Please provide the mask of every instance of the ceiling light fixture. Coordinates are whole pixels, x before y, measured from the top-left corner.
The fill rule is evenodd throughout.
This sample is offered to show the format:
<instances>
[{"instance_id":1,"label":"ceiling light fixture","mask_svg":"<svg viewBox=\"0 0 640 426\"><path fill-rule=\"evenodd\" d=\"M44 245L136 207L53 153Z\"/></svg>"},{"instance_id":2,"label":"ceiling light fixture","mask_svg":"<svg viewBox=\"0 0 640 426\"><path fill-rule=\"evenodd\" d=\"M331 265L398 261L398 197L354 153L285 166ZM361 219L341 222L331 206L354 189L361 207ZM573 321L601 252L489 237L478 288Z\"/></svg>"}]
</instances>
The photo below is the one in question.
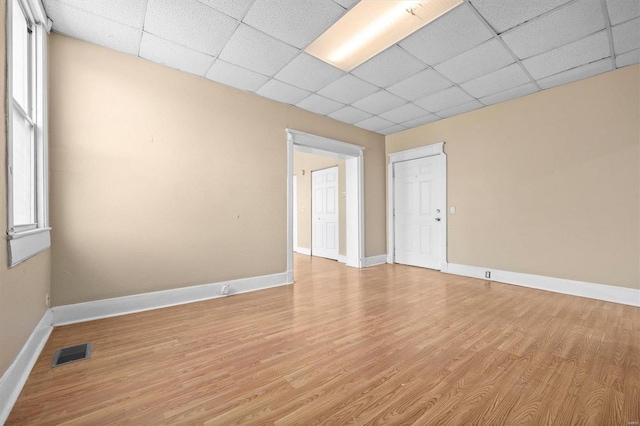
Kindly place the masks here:
<instances>
[{"instance_id":1,"label":"ceiling light fixture","mask_svg":"<svg viewBox=\"0 0 640 426\"><path fill-rule=\"evenodd\" d=\"M461 4L463 0L362 0L305 49L306 52L345 71L349 71L394 44Z\"/></svg>"}]
</instances>

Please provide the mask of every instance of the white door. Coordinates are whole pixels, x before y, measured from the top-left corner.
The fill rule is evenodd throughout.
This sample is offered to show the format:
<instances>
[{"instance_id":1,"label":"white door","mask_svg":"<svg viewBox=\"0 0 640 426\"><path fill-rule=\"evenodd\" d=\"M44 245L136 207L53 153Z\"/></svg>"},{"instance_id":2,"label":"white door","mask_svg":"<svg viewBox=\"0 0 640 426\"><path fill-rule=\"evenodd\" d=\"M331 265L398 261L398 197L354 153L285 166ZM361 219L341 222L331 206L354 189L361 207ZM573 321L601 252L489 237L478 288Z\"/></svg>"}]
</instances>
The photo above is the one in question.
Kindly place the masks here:
<instances>
[{"instance_id":1,"label":"white door","mask_svg":"<svg viewBox=\"0 0 640 426\"><path fill-rule=\"evenodd\" d=\"M312 255L338 260L338 243L339 239L338 230L338 166L312 172Z\"/></svg>"},{"instance_id":2,"label":"white door","mask_svg":"<svg viewBox=\"0 0 640 426\"><path fill-rule=\"evenodd\" d=\"M436 269L440 269L441 265L440 252L440 228L439 224L444 207L439 205L440 195L440 178L438 157L434 156L394 163L394 208L395 262L410 265Z\"/></svg>"}]
</instances>

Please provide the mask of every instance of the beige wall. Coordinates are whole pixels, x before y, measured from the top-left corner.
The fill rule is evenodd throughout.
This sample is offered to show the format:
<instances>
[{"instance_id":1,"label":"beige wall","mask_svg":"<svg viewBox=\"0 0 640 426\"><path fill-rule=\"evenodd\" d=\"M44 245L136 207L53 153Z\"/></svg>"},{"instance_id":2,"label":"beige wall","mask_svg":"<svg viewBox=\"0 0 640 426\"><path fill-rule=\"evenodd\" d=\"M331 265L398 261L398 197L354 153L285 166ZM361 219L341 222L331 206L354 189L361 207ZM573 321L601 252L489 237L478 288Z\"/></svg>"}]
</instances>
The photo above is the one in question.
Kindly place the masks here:
<instances>
[{"instance_id":1,"label":"beige wall","mask_svg":"<svg viewBox=\"0 0 640 426\"><path fill-rule=\"evenodd\" d=\"M448 162L448 205L457 207L457 213L449 216L448 262L633 288L639 288L640 200L640 66L636 65L406 131L387 137L386 142L388 153L444 141Z\"/></svg>"},{"instance_id":2,"label":"beige wall","mask_svg":"<svg viewBox=\"0 0 640 426\"><path fill-rule=\"evenodd\" d=\"M339 221L338 225L339 229L339 255L346 255L346 197L342 195L346 193L345 164L345 160L300 152L294 152L294 169L293 173L297 176L298 204L298 247L311 249L312 245L312 217L311 213L312 193L311 189L312 185L311 174L312 171L326 168L334 166L338 166L338 189L339 193L338 197Z\"/></svg>"},{"instance_id":3,"label":"beige wall","mask_svg":"<svg viewBox=\"0 0 640 426\"><path fill-rule=\"evenodd\" d=\"M50 105L52 264L52 304L60 305L275 273L286 271L286 194L287 142L286 127L365 146L366 256L385 253L384 137L376 134L292 107L87 43L54 34L50 38Z\"/></svg>"},{"instance_id":4,"label":"beige wall","mask_svg":"<svg viewBox=\"0 0 640 426\"><path fill-rule=\"evenodd\" d=\"M13 268L8 269L7 244L3 237L3 246L0 251L0 377L6 371L46 311L45 297L49 290L50 262L50 250L43 252ZM2 228L6 229L7 218L6 169L6 71L6 32L4 26L0 33L0 77L0 97L2 101L0 107L0 178L0 222ZM0 22L6 22L6 2L0 0Z\"/></svg>"}]
</instances>

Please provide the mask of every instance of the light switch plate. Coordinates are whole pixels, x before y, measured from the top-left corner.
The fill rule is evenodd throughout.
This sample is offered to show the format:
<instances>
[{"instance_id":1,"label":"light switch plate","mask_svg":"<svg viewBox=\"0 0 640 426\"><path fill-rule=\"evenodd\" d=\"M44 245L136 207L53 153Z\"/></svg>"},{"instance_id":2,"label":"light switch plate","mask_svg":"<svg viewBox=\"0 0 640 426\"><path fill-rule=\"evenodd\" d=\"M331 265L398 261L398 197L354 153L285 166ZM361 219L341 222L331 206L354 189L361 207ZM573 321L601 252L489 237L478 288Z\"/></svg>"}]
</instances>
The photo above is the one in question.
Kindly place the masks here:
<instances>
[{"instance_id":1,"label":"light switch plate","mask_svg":"<svg viewBox=\"0 0 640 426\"><path fill-rule=\"evenodd\" d=\"M450 214L455 214L456 212L456 208L455 206L451 206L450 209Z\"/></svg>"}]
</instances>

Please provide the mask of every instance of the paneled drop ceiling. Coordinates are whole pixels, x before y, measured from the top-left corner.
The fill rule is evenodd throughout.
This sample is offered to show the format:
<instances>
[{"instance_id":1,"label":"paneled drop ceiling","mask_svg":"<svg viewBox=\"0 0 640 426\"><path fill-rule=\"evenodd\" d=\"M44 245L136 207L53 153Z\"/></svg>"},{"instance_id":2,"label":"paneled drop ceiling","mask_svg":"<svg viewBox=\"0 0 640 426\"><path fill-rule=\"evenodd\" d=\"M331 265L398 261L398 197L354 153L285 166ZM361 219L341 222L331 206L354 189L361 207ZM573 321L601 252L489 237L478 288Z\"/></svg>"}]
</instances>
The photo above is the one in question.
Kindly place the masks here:
<instances>
[{"instance_id":1,"label":"paneled drop ceiling","mask_svg":"<svg viewBox=\"0 0 640 426\"><path fill-rule=\"evenodd\" d=\"M470 0L351 71L346 73L305 53L304 48L342 16L358 0L43 0L46 10L53 23L53 31L155 62L386 135L640 62L640 0Z\"/></svg>"}]
</instances>

